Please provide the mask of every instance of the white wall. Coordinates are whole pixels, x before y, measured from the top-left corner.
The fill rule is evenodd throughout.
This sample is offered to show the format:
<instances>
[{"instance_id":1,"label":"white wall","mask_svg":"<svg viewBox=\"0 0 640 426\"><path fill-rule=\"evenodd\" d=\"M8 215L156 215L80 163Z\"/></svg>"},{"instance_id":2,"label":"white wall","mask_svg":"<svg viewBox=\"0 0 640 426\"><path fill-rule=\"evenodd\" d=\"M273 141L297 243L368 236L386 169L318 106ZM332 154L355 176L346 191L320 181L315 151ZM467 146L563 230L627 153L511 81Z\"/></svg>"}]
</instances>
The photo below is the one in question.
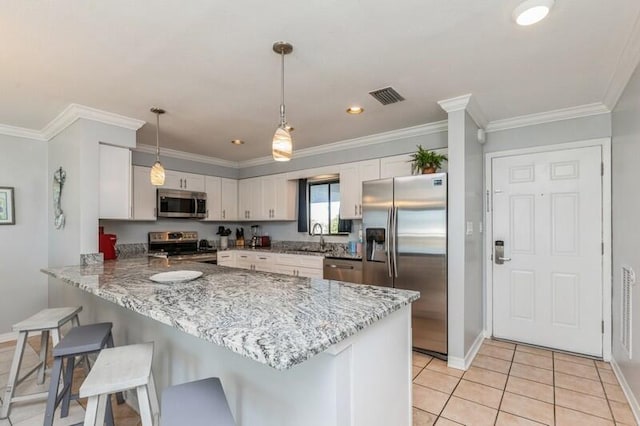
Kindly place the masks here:
<instances>
[{"instance_id":1,"label":"white wall","mask_svg":"<svg viewBox=\"0 0 640 426\"><path fill-rule=\"evenodd\" d=\"M222 222L208 222L196 220L184 219L160 219L156 221L146 221L142 222L128 221L101 220L99 225L104 226L105 233L109 233L117 235L117 244L140 243L147 243L147 236L148 232L157 231L196 231L200 239L214 240L220 237L216 236L219 226L223 226L232 230L231 239L235 238L235 232L236 228L244 228L245 234L245 238L250 235L250 224L246 224Z\"/></svg>"},{"instance_id":2,"label":"white wall","mask_svg":"<svg viewBox=\"0 0 640 426\"><path fill-rule=\"evenodd\" d=\"M21 320L47 306L47 279L40 269L47 266L47 206L51 201L47 176L47 146L45 142L0 135L0 186L15 187L15 214L16 224L0 226L0 310L0 335L9 332L12 324Z\"/></svg>"},{"instance_id":3,"label":"white wall","mask_svg":"<svg viewBox=\"0 0 640 426\"><path fill-rule=\"evenodd\" d=\"M633 359L629 359L620 344L621 266L626 265L632 267L640 279L640 228L637 221L640 216L640 169L638 162L640 155L640 70L636 69L612 115L612 174L613 274L612 317L613 333L612 352L613 358L620 368L636 399L640 399L640 314L640 290L637 283L634 289L632 304L634 312L633 317Z\"/></svg>"}]
</instances>

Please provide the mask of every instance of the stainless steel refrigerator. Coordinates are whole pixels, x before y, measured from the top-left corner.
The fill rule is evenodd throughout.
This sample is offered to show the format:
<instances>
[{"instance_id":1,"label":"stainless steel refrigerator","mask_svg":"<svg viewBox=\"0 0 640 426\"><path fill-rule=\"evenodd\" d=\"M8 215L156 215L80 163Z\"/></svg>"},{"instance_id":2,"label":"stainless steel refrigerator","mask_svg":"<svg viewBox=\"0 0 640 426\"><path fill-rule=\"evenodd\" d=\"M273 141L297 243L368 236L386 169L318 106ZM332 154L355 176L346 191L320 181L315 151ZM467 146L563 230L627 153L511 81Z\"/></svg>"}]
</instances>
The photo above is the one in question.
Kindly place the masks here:
<instances>
[{"instance_id":1,"label":"stainless steel refrigerator","mask_svg":"<svg viewBox=\"0 0 640 426\"><path fill-rule=\"evenodd\" d=\"M363 282L367 284L420 291L421 296L412 306L412 328L414 348L446 356L447 350L447 173L440 173L376 180L363 183L363 223L365 238L363 256Z\"/></svg>"}]
</instances>

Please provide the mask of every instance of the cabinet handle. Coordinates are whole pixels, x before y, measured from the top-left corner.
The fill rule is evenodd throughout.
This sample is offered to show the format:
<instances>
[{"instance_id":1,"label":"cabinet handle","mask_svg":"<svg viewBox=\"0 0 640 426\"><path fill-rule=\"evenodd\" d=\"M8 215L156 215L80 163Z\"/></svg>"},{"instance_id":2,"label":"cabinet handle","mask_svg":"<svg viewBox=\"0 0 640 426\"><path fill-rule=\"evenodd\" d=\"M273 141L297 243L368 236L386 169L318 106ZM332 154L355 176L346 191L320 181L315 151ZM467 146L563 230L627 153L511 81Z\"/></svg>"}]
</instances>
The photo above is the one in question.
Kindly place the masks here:
<instances>
[{"instance_id":1,"label":"cabinet handle","mask_svg":"<svg viewBox=\"0 0 640 426\"><path fill-rule=\"evenodd\" d=\"M225 219L226 213L225 215L225 211L223 208L222 213L222 218Z\"/></svg>"},{"instance_id":2,"label":"cabinet handle","mask_svg":"<svg viewBox=\"0 0 640 426\"><path fill-rule=\"evenodd\" d=\"M359 214L362 215L362 206L360 203L359 208Z\"/></svg>"},{"instance_id":3,"label":"cabinet handle","mask_svg":"<svg viewBox=\"0 0 640 426\"><path fill-rule=\"evenodd\" d=\"M182 178L180 178L180 186L181 190L183 186L182 183Z\"/></svg>"},{"instance_id":4,"label":"cabinet handle","mask_svg":"<svg viewBox=\"0 0 640 426\"><path fill-rule=\"evenodd\" d=\"M355 205L354 206L354 215L357 215L358 208L357 204Z\"/></svg>"}]
</instances>

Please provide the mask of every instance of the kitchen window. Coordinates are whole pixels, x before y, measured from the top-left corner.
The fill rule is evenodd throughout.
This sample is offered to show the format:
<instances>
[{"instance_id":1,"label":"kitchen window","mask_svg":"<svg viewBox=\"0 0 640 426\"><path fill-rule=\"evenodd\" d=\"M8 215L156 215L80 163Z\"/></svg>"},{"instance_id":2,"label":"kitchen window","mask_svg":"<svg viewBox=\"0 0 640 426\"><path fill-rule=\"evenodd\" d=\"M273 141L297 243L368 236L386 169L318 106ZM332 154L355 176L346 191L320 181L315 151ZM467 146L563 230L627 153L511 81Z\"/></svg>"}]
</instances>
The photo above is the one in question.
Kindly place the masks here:
<instances>
[{"instance_id":1,"label":"kitchen window","mask_svg":"<svg viewBox=\"0 0 640 426\"><path fill-rule=\"evenodd\" d=\"M322 230L322 235L336 235L344 233L340 225L339 215L340 207L340 185L339 181L326 181L324 182L317 182L309 183L309 233L313 234L314 226L318 227L318 223Z\"/></svg>"}]
</instances>

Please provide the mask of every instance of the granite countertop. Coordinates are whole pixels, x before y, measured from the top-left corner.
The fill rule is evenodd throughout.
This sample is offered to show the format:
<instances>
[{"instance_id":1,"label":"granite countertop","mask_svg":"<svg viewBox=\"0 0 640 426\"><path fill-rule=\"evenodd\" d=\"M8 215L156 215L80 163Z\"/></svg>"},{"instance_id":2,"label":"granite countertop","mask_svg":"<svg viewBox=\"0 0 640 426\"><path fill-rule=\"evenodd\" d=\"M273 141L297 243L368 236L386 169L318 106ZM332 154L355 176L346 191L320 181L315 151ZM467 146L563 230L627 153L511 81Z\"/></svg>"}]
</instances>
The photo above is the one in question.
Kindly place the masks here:
<instances>
[{"instance_id":1,"label":"granite countertop","mask_svg":"<svg viewBox=\"0 0 640 426\"><path fill-rule=\"evenodd\" d=\"M151 258L138 258L123 260L106 261L101 265L74 266L43 269L45 273L104 299L192 335L225 347L239 354L279 370L289 369L349 337L380 319L418 299L420 293L412 291L244 270L200 263L182 262L174 264L165 259ZM149 280L150 275L170 270L199 270L205 274L201 277L188 283L158 284Z\"/></svg>"},{"instance_id":2,"label":"granite countertop","mask_svg":"<svg viewBox=\"0 0 640 426\"><path fill-rule=\"evenodd\" d=\"M340 251L336 250L324 250L326 251L300 249L279 247L258 247L254 248L246 247L229 247L227 251L236 250L242 251L263 252L285 254L290 254L316 256L356 260L362 260L362 256L357 254L352 254L343 250Z\"/></svg>"}]
</instances>

